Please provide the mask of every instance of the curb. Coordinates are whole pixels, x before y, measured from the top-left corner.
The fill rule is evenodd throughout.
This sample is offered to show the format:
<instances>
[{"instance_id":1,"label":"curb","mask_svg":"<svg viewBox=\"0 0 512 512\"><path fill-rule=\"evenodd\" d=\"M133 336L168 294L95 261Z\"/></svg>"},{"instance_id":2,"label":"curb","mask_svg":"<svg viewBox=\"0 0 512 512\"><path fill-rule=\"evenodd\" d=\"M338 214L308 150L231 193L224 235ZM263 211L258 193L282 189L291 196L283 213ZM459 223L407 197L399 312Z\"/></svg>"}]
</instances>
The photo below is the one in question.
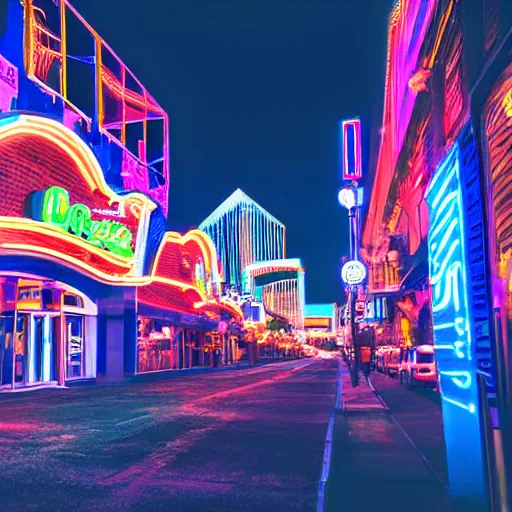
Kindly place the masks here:
<instances>
[{"instance_id":1,"label":"curb","mask_svg":"<svg viewBox=\"0 0 512 512\"><path fill-rule=\"evenodd\" d=\"M317 504L316 509L317 512L324 512L325 506L326 489L330 474L330 470L333 447L333 436L337 413L342 412L344 405L342 399L342 369L341 358L337 361L339 361L336 383L335 403L334 410L330 413L328 423L325 441L321 475L318 484Z\"/></svg>"}]
</instances>

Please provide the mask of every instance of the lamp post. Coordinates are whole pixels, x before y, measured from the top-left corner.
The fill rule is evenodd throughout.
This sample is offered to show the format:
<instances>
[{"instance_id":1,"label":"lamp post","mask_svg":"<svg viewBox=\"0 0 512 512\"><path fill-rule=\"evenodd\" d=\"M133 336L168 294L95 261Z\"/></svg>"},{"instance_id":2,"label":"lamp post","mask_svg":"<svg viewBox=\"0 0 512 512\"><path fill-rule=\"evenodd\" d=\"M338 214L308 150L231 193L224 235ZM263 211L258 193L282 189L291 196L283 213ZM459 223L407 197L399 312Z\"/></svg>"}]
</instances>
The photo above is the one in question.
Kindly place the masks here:
<instances>
[{"instance_id":1,"label":"lamp post","mask_svg":"<svg viewBox=\"0 0 512 512\"><path fill-rule=\"evenodd\" d=\"M341 188L338 193L338 202L348 210L349 222L350 250L350 260L343 265L341 278L347 287L350 304L350 322L352 334L352 343L354 350L353 364L351 365L352 375L352 385L357 387L359 376L359 354L356 336L355 309L358 288L364 281L366 277L366 268L359 258L360 228L360 208L362 204L362 188L358 186L358 180L363 178L362 166L361 135L361 122L359 118L343 120L339 123L340 132L340 176L344 182L351 184Z\"/></svg>"},{"instance_id":2,"label":"lamp post","mask_svg":"<svg viewBox=\"0 0 512 512\"><path fill-rule=\"evenodd\" d=\"M364 281L366 277L366 267L359 259L360 227L360 207L362 203L362 189L357 187L357 182L353 182L352 185L341 188L338 194L338 202L348 210L349 224L350 256L350 260L343 265L341 273L342 281L346 284L350 307L350 322L353 353L351 364L351 369L352 385L357 386L359 382L359 349L357 338L355 317L358 288Z\"/></svg>"}]
</instances>

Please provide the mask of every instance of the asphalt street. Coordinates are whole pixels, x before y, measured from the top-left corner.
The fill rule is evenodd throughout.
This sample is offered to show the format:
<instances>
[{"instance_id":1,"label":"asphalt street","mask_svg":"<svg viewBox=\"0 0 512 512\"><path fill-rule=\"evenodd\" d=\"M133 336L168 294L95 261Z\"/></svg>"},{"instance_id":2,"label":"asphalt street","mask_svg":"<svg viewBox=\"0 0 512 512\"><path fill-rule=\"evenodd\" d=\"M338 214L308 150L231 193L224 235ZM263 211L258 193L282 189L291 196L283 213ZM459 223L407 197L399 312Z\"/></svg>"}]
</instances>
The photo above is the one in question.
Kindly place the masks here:
<instances>
[{"instance_id":1,"label":"asphalt street","mask_svg":"<svg viewBox=\"0 0 512 512\"><path fill-rule=\"evenodd\" d=\"M171 376L150 381L125 383L114 386L90 386L64 390L45 390L0 396L0 511L5 512L34 511L206 511L315 511L328 420L334 406L338 361L312 359L277 363L255 368Z\"/></svg>"}]
</instances>

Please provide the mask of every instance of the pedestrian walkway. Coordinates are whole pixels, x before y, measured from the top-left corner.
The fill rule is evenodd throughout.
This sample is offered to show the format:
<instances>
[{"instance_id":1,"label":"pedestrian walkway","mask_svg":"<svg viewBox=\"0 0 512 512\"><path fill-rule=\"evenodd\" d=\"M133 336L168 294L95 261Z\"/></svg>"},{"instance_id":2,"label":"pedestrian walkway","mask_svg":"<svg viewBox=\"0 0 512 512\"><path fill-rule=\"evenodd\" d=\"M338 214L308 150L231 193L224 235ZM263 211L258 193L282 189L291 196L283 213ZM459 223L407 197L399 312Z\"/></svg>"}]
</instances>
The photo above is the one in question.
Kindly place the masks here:
<instances>
[{"instance_id":1,"label":"pedestrian walkway","mask_svg":"<svg viewBox=\"0 0 512 512\"><path fill-rule=\"evenodd\" d=\"M348 369L345 365L342 369L341 379L342 395L342 408L345 413L360 412L376 412L374 411L386 412L385 407L368 385L365 378L361 377L359 386L355 387L351 387L351 377Z\"/></svg>"},{"instance_id":2,"label":"pedestrian walkway","mask_svg":"<svg viewBox=\"0 0 512 512\"><path fill-rule=\"evenodd\" d=\"M368 510L388 511L445 512L451 511L449 500L445 495L443 486L428 469L417 452L393 421L387 409L372 390L363 376L358 387L352 387L348 368L343 364L342 373L342 412L336 416L330 477L327 488L326 512L360 512Z\"/></svg>"}]
</instances>

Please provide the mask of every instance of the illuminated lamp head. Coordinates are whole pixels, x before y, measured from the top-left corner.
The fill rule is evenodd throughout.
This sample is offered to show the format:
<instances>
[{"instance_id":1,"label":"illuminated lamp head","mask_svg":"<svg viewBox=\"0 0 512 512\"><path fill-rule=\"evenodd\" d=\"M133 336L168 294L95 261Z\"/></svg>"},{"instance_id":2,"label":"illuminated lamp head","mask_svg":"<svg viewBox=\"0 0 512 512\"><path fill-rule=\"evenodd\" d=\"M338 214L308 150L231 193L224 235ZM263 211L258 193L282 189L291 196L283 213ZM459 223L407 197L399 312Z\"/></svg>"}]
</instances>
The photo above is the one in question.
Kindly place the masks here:
<instances>
[{"instance_id":1,"label":"illuminated lamp head","mask_svg":"<svg viewBox=\"0 0 512 512\"><path fill-rule=\"evenodd\" d=\"M350 210L356 206L356 195L354 190L351 186L347 186L341 188L338 193L338 201L340 204L342 206L349 210Z\"/></svg>"}]
</instances>

